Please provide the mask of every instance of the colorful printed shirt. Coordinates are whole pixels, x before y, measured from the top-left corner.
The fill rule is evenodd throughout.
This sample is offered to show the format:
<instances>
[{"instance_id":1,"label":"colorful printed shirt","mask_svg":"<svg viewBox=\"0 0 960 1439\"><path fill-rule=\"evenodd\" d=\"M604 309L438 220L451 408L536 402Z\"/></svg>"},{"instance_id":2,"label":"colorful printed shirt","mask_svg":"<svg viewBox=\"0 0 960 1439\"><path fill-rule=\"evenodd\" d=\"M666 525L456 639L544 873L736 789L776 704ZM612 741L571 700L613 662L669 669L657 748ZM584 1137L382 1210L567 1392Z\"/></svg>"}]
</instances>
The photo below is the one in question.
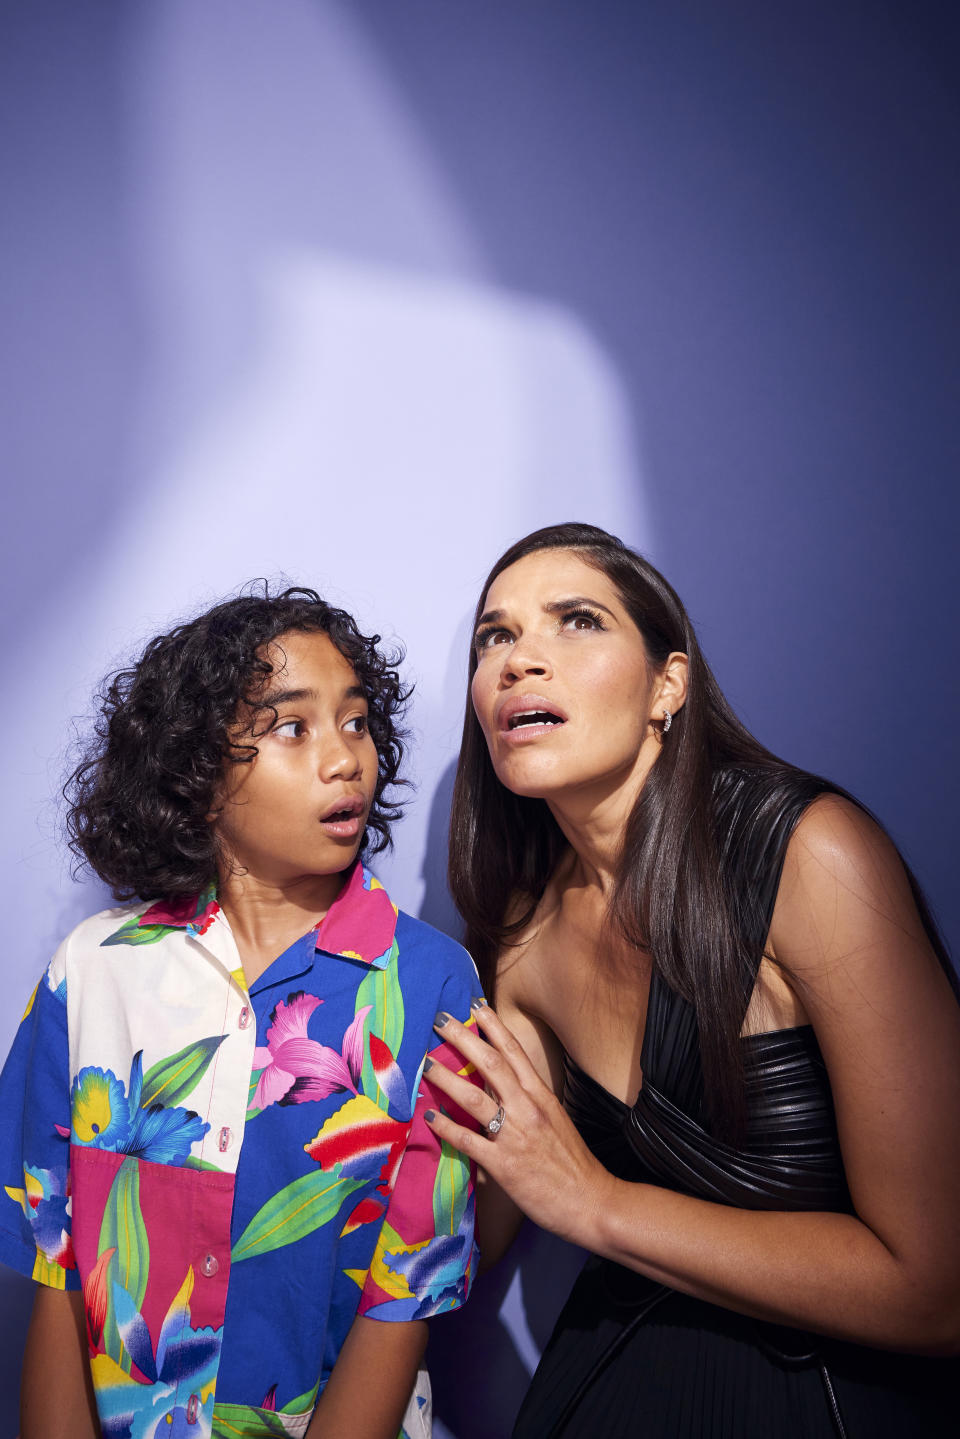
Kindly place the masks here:
<instances>
[{"instance_id":1,"label":"colorful printed shirt","mask_svg":"<svg viewBox=\"0 0 960 1439\"><path fill-rule=\"evenodd\" d=\"M470 1166L431 1133L422 1111L442 1098L421 1077L426 1054L463 1073L461 1056L438 1042L432 1026L438 1008L464 1019L478 984L466 951L427 925L396 910L378 881L357 862L323 922L284 952L247 990L234 938L212 890L190 902L111 909L86 920L62 943L31 1000L0 1081L0 1259L49 1286L83 1290L92 1373L104 1439L301 1435L356 1313L387 1321L420 1319L462 1304L476 1270Z\"/></svg>"}]
</instances>

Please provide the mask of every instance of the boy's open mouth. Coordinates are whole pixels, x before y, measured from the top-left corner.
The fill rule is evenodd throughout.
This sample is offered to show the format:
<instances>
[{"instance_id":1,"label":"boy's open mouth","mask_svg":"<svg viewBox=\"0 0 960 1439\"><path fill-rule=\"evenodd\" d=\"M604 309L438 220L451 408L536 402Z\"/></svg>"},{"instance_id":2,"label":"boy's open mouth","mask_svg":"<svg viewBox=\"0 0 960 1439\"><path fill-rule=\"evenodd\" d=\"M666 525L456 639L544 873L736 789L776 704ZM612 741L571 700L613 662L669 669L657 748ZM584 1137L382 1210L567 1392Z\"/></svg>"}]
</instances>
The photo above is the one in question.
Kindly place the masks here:
<instances>
[{"instance_id":1,"label":"boy's open mouth","mask_svg":"<svg viewBox=\"0 0 960 1439\"><path fill-rule=\"evenodd\" d=\"M366 807L366 801L361 794L341 796L320 818L321 827L333 837L346 838L353 838L360 832Z\"/></svg>"}]
</instances>

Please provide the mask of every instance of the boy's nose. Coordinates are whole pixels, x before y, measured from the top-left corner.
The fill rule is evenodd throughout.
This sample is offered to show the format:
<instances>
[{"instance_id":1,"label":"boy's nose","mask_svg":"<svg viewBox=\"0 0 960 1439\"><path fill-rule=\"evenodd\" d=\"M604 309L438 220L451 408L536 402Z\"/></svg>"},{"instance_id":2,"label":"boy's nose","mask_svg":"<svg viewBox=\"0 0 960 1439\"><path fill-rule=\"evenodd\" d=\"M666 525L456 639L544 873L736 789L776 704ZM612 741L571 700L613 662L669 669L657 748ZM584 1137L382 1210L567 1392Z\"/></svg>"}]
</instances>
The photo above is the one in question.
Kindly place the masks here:
<instances>
[{"instance_id":1,"label":"boy's nose","mask_svg":"<svg viewBox=\"0 0 960 1439\"><path fill-rule=\"evenodd\" d=\"M341 739L336 742L329 743L322 747L319 758L319 774L326 782L335 779L351 779L356 777L361 769L361 759L354 749Z\"/></svg>"}]
</instances>

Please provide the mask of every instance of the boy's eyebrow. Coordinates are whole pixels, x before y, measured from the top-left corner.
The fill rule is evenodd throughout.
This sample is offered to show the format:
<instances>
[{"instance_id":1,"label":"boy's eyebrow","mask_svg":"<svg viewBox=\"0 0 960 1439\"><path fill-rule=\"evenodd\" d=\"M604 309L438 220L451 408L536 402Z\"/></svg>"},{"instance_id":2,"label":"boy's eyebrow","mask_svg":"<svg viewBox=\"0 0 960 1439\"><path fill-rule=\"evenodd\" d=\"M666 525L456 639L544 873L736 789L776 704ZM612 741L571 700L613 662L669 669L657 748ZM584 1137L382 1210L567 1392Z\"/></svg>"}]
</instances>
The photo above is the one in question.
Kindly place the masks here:
<instances>
[{"instance_id":1,"label":"boy's eyebrow","mask_svg":"<svg viewBox=\"0 0 960 1439\"><path fill-rule=\"evenodd\" d=\"M304 701L318 701L321 697L317 690L310 688L293 689L283 690L267 693L259 702L263 707L277 707L282 705ZM364 689L358 684L347 687L342 694L342 700L357 698L367 698Z\"/></svg>"},{"instance_id":2,"label":"boy's eyebrow","mask_svg":"<svg viewBox=\"0 0 960 1439\"><path fill-rule=\"evenodd\" d=\"M280 690L268 693L261 698L260 704L266 707L273 707L303 700L315 700L319 697L314 689L301 688L297 689Z\"/></svg>"}]
</instances>

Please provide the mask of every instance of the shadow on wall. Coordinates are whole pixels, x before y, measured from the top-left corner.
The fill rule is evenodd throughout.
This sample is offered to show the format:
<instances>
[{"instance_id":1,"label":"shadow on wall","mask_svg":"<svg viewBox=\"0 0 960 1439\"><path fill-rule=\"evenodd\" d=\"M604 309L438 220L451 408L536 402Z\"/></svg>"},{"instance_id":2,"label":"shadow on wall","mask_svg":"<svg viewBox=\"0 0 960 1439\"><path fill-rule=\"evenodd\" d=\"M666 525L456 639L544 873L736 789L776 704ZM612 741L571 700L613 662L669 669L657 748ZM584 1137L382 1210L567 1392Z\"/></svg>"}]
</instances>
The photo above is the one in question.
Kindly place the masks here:
<instances>
[{"instance_id":1,"label":"shadow on wall","mask_svg":"<svg viewBox=\"0 0 960 1439\"><path fill-rule=\"evenodd\" d=\"M584 1253L527 1224L507 1256L497 1267L478 1279L468 1304L461 1311L432 1320L427 1358L433 1391L436 1439L508 1439L539 1354L546 1345L558 1313L583 1262Z\"/></svg>"},{"instance_id":2,"label":"shadow on wall","mask_svg":"<svg viewBox=\"0 0 960 1439\"><path fill-rule=\"evenodd\" d=\"M527 1224L505 1259L477 1281L468 1304L455 1314L439 1317L431 1323L428 1356L437 1425L435 1439L507 1439L533 1371L584 1257L582 1252ZM448 890L446 880L449 821L456 762L447 765L437 783L430 809L422 875L425 886L420 918L453 936L460 936L463 926Z\"/></svg>"},{"instance_id":3,"label":"shadow on wall","mask_svg":"<svg viewBox=\"0 0 960 1439\"><path fill-rule=\"evenodd\" d=\"M424 891L418 917L452 937L460 938L463 928L463 923L450 895L447 883L447 858L449 821L454 781L457 766L454 760L442 772L437 781L430 807L421 877L424 883Z\"/></svg>"},{"instance_id":4,"label":"shadow on wall","mask_svg":"<svg viewBox=\"0 0 960 1439\"><path fill-rule=\"evenodd\" d=\"M0 1346L0 1395L11 1407L4 1419L11 1427L4 1431L0 1439L13 1439L21 1367L26 1330L32 1304L34 1283L2 1265L0 1269L0 1314L4 1316L3 1342Z\"/></svg>"}]
</instances>

